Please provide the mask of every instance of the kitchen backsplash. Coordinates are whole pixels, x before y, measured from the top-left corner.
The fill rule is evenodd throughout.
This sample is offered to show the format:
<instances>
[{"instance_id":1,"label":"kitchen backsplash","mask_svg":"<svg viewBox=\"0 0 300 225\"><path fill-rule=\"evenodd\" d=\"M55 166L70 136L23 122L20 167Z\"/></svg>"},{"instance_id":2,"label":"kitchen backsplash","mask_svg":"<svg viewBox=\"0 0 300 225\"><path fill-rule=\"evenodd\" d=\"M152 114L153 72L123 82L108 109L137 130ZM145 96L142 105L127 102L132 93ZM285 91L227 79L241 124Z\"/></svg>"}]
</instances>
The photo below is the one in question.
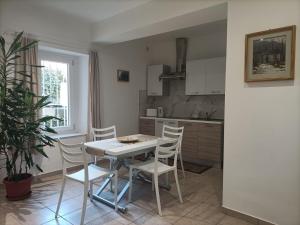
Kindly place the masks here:
<instances>
[{"instance_id":1,"label":"kitchen backsplash","mask_svg":"<svg viewBox=\"0 0 300 225\"><path fill-rule=\"evenodd\" d=\"M170 83L170 92L169 96L147 96L147 90L140 90L139 95L139 104L140 116L145 116L146 110L148 108L156 108L162 106L164 110L164 117L183 117L185 118L194 117L198 115L204 118L206 113L213 113L211 118L216 119L224 119L224 107L225 95L217 95L195 96L185 96L185 82L180 80L171 80Z\"/></svg>"}]
</instances>

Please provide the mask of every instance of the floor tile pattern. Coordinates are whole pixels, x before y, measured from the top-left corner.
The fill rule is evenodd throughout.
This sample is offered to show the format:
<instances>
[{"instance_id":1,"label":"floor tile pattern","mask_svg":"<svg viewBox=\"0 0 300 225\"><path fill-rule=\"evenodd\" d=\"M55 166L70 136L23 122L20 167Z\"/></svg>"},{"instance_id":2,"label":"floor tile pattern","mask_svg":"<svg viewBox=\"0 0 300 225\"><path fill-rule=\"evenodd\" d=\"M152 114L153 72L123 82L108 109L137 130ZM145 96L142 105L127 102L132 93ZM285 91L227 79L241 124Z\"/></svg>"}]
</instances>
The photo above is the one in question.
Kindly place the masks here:
<instances>
[{"instance_id":1,"label":"floor tile pattern","mask_svg":"<svg viewBox=\"0 0 300 225\"><path fill-rule=\"evenodd\" d=\"M183 204L179 204L175 183L170 175L171 191L160 189L163 214L161 218L157 213L155 194L151 189L151 185L136 181L133 190L133 203L128 205L128 212L125 214L113 212L114 210L102 204L95 201L88 201L85 224L90 225L192 225L252 225L244 221L224 214L221 209L221 199L222 173L219 169L213 168L201 174L186 172L185 179L180 172L180 183L184 200ZM59 216L56 220L54 217L60 189L61 185L61 175L42 178L33 185L31 198L22 201L14 202L6 201L4 189L0 187L0 225L75 225L79 224L81 211L83 186L77 182L67 181L67 182ZM125 171L122 176L126 177ZM96 183L94 190L98 187Z\"/></svg>"}]
</instances>

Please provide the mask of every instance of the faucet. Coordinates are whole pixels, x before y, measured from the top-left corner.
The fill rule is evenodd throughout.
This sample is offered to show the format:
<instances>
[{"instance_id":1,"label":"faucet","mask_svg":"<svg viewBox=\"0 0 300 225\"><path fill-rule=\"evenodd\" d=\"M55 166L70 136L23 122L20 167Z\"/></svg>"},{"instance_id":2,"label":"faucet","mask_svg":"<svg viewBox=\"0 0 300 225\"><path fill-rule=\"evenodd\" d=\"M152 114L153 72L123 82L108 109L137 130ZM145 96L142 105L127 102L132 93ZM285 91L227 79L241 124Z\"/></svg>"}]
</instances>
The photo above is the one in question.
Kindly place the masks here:
<instances>
[{"instance_id":1,"label":"faucet","mask_svg":"<svg viewBox=\"0 0 300 225\"><path fill-rule=\"evenodd\" d=\"M209 112L205 112L205 120L210 120L213 115L214 114L215 114L217 110L212 110Z\"/></svg>"}]
</instances>

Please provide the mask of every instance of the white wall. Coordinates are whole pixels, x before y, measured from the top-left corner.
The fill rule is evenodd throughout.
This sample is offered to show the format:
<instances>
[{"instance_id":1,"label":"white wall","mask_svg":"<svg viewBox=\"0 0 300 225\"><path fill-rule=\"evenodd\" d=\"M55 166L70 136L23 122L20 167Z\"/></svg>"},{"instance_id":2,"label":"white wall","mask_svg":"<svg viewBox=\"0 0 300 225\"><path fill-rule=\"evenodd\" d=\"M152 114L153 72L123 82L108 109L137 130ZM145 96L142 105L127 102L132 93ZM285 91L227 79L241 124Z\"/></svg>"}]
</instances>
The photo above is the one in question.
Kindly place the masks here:
<instances>
[{"instance_id":1,"label":"white wall","mask_svg":"<svg viewBox=\"0 0 300 225\"><path fill-rule=\"evenodd\" d=\"M147 54L145 45L143 41L134 41L103 47L98 51L99 55L101 78L101 82L100 86L101 90L101 119L103 127L114 125L117 125L117 135L125 135L137 133L138 129L138 117L139 109L138 98L140 89L145 89L146 81L146 76ZM130 74L130 82L117 82L117 69L129 70Z\"/></svg>"},{"instance_id":2,"label":"white wall","mask_svg":"<svg viewBox=\"0 0 300 225\"><path fill-rule=\"evenodd\" d=\"M81 20L54 10L39 8L34 5L26 4L22 1L16 0L0 0L0 33L7 32L24 31L31 34L49 46L63 48L66 50L78 51L85 53L89 48L90 44L91 28L90 24Z\"/></svg>"},{"instance_id":3,"label":"white wall","mask_svg":"<svg viewBox=\"0 0 300 225\"><path fill-rule=\"evenodd\" d=\"M191 60L207 58L226 56L226 38L227 33L226 31L226 26L223 30L211 33L204 32L203 30L203 34L182 35L179 37L187 37L188 41L187 60ZM159 40L150 40L147 45L149 46L149 64L163 64L170 65L172 70L175 71L176 67L176 37L170 37L170 38Z\"/></svg>"},{"instance_id":4,"label":"white wall","mask_svg":"<svg viewBox=\"0 0 300 225\"><path fill-rule=\"evenodd\" d=\"M77 53L79 64L79 81L76 89L78 94L77 103L82 106L77 112L76 117L80 118L80 122L76 128L77 132L81 132L85 133L87 129L87 106L88 64L88 58L86 54L90 47L90 24L81 20L68 15L63 14L57 11L47 10L35 7L18 0L0 0L0 35L6 32L5 37L11 39L12 37L11 33L18 31L24 31L40 41L40 45L54 48L61 49ZM45 172L50 172L61 169L61 160L58 148L50 148L48 147L44 150L49 154L49 159L43 158L41 166ZM78 137L64 139L68 142L75 143L82 142L85 137ZM5 175L5 170L0 169L0 181ZM86 111L81 109L85 107ZM4 161L0 161L1 166L3 162Z\"/></svg>"},{"instance_id":5,"label":"white wall","mask_svg":"<svg viewBox=\"0 0 300 225\"><path fill-rule=\"evenodd\" d=\"M146 71L147 65L154 64L164 64L172 65L172 69L175 70L176 58L176 48L175 37L170 37L161 39L160 37L155 38L154 37L106 46L99 49L101 80L101 119L103 127L110 126L114 124L117 125L117 135L126 135L138 132L139 102L139 90L146 90ZM224 30L206 35L189 35L188 59L195 59L222 56L226 55L226 32ZM130 82L117 82L117 69L130 70Z\"/></svg>"},{"instance_id":6,"label":"white wall","mask_svg":"<svg viewBox=\"0 0 300 225\"><path fill-rule=\"evenodd\" d=\"M227 64L226 79L225 122L224 176L223 197L223 206L280 225L300 225L300 220L300 85L300 65L299 61L300 49L300 1L296 0L276 1L263 0L259 1L248 1L232 0L228 4ZM248 84L244 83L244 50L245 34L295 24L297 28L295 81L282 81Z\"/></svg>"}]
</instances>

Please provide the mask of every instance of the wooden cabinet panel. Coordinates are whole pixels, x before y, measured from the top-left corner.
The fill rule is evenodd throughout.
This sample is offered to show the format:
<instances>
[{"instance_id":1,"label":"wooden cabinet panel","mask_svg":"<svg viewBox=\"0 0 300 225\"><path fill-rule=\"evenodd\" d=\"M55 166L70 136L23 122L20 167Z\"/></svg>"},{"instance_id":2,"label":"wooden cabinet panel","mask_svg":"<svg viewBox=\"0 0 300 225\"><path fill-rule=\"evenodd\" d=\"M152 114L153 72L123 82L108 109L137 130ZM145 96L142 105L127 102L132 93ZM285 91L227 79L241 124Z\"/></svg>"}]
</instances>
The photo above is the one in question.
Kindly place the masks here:
<instances>
[{"instance_id":1,"label":"wooden cabinet panel","mask_svg":"<svg viewBox=\"0 0 300 225\"><path fill-rule=\"evenodd\" d=\"M182 144L182 156L184 160L189 161L193 161L193 159L197 159L198 149L198 143L199 141L197 137L198 137L198 127L197 123L189 122L185 122L179 121L178 126L180 127L184 127L184 130Z\"/></svg>"},{"instance_id":2,"label":"wooden cabinet panel","mask_svg":"<svg viewBox=\"0 0 300 225\"><path fill-rule=\"evenodd\" d=\"M139 133L147 135L153 135L154 137L155 133L155 120L153 119L144 119L140 118L139 123Z\"/></svg>"},{"instance_id":3,"label":"wooden cabinet panel","mask_svg":"<svg viewBox=\"0 0 300 225\"><path fill-rule=\"evenodd\" d=\"M194 162L201 161L205 161L213 163L221 163L222 159L223 137L223 124L212 124L196 122L183 122L179 121L179 126L184 126L184 133L182 143L182 155L184 160Z\"/></svg>"},{"instance_id":4,"label":"wooden cabinet panel","mask_svg":"<svg viewBox=\"0 0 300 225\"><path fill-rule=\"evenodd\" d=\"M202 123L200 127L199 128L199 134L198 138L199 142L198 150L199 148L198 154L199 158L207 160L215 161L219 162L221 161L222 145L222 140L223 126L220 124L208 124Z\"/></svg>"}]
</instances>

